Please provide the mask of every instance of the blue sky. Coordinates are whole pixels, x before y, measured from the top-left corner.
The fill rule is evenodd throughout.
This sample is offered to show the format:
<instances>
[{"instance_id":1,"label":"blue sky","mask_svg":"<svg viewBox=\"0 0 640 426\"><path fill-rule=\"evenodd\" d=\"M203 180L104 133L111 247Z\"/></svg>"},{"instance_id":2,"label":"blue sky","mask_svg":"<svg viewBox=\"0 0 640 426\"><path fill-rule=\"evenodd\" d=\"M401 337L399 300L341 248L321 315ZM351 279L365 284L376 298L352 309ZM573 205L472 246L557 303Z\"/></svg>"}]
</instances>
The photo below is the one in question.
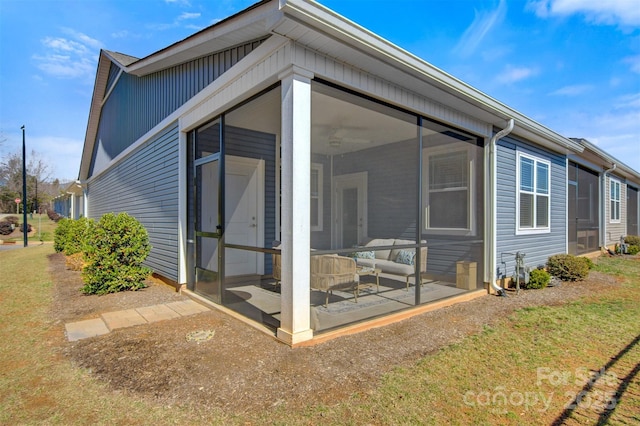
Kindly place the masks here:
<instances>
[{"instance_id":1,"label":"blue sky","mask_svg":"<svg viewBox=\"0 0 640 426\"><path fill-rule=\"evenodd\" d=\"M402 0L323 0L322 4L550 128L568 137L583 137L640 172L640 8L637 0L532 0L528 1ZM100 0L60 1L0 0L0 155L21 151L21 126L26 125L27 150L35 149L53 168L53 177L71 180L77 178L99 50L103 48L139 57L144 57L252 4L253 0L150 0L104 1Z\"/></svg>"}]
</instances>

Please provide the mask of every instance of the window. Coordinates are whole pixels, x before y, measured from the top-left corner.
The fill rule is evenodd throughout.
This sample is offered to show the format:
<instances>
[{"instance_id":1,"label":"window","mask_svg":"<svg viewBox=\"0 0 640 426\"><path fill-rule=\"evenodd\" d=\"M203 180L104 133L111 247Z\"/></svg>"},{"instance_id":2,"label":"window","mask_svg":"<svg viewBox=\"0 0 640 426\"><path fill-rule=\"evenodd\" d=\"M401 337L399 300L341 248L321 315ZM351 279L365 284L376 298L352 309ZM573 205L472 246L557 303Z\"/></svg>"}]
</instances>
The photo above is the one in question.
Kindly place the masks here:
<instances>
[{"instance_id":1,"label":"window","mask_svg":"<svg viewBox=\"0 0 640 426\"><path fill-rule=\"evenodd\" d=\"M516 198L518 223L517 228L517 233L527 234L527 233L550 232L550 162L534 157L519 153L517 167L517 183L518 193Z\"/></svg>"},{"instance_id":2,"label":"window","mask_svg":"<svg viewBox=\"0 0 640 426\"><path fill-rule=\"evenodd\" d=\"M620 189L621 185L620 182L612 179L610 179L610 221L616 223L620 223Z\"/></svg>"},{"instance_id":3,"label":"window","mask_svg":"<svg viewBox=\"0 0 640 426\"><path fill-rule=\"evenodd\" d=\"M462 149L449 145L446 150L425 150L424 161L424 172L426 177L425 190L425 202L426 206L425 217L426 229L430 231L444 230L449 231L454 230L466 235L474 233L473 218L473 172L474 156L472 147L468 144L460 145Z\"/></svg>"},{"instance_id":4,"label":"window","mask_svg":"<svg viewBox=\"0 0 640 426\"><path fill-rule=\"evenodd\" d=\"M322 186L323 178L323 168L322 164L316 163L312 163L311 169L310 190L311 198L310 203L311 231L323 231L323 184Z\"/></svg>"}]
</instances>

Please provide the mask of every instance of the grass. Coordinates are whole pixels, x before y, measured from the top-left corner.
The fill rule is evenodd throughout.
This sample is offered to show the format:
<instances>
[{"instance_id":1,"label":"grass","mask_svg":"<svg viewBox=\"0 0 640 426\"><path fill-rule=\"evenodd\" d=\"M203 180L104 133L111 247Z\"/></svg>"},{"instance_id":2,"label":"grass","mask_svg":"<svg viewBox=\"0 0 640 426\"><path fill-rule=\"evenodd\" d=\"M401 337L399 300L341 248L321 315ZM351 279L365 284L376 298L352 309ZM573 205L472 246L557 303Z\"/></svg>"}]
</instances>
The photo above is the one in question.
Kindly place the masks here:
<instances>
[{"instance_id":1,"label":"grass","mask_svg":"<svg viewBox=\"0 0 640 426\"><path fill-rule=\"evenodd\" d=\"M54 231L57 225L54 221L50 220L46 214L35 214L32 218L30 214L27 217L27 223L31 224L35 230L28 238L28 243L46 241L50 242L53 241L54 235ZM7 216L14 216L18 217L21 223L23 218L22 214L18 215L14 214L0 214L0 220ZM24 240L21 234L19 238L11 238L12 241L21 242Z\"/></svg>"},{"instance_id":2,"label":"grass","mask_svg":"<svg viewBox=\"0 0 640 426\"><path fill-rule=\"evenodd\" d=\"M313 405L302 411L292 412L283 407L241 418L229 418L216 409L192 411L184 407L164 407L121 393L113 392L87 372L72 365L50 342L63 332L63 324L53 324L47 319L53 287L46 272L48 255L53 252L51 244L0 252L0 270L12 272L0 274L0 340L0 424L284 424L527 424L549 424L556 420L574 417L581 423L637 423L640 419L640 381L637 371L640 354L640 260L605 257L598 261L597 270L623 281L622 285L597 298L587 298L561 306L527 308L519 311L477 334L425 357L415 366L394 369L373 392L353 394L350 399L333 406ZM614 396L615 410L601 410L607 396ZM573 398L581 395L582 399L570 410ZM589 380L599 372L603 374L599 381Z\"/></svg>"}]
</instances>

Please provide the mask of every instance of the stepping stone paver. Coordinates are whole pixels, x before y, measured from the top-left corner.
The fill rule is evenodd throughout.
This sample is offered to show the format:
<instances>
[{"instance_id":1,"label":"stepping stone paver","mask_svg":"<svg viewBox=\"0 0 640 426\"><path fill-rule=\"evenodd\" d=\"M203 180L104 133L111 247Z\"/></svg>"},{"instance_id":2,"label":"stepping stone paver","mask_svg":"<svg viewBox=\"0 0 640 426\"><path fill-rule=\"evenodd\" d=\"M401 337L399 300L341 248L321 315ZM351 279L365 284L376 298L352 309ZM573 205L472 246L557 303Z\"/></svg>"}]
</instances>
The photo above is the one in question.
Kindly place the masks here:
<instances>
[{"instance_id":1,"label":"stepping stone paver","mask_svg":"<svg viewBox=\"0 0 640 426\"><path fill-rule=\"evenodd\" d=\"M118 311L113 312L105 313L101 315L103 319L109 328L111 330L137 325L146 324L147 322L142 315L141 315L134 309L130 309L126 310Z\"/></svg>"},{"instance_id":2,"label":"stepping stone paver","mask_svg":"<svg viewBox=\"0 0 640 426\"><path fill-rule=\"evenodd\" d=\"M165 305L178 313L182 316L193 315L202 312L208 311L210 309L192 300L185 300L187 301L182 301L172 302Z\"/></svg>"},{"instance_id":3,"label":"stepping stone paver","mask_svg":"<svg viewBox=\"0 0 640 426\"><path fill-rule=\"evenodd\" d=\"M163 304L164 305L156 305L139 308L136 308L136 310L146 321L150 323L165 320L181 317L179 313L174 310Z\"/></svg>"},{"instance_id":4,"label":"stepping stone paver","mask_svg":"<svg viewBox=\"0 0 640 426\"><path fill-rule=\"evenodd\" d=\"M106 334L110 331L102 318L98 318L65 324L68 341L76 341L82 339L96 336Z\"/></svg>"},{"instance_id":5,"label":"stepping stone paver","mask_svg":"<svg viewBox=\"0 0 640 426\"><path fill-rule=\"evenodd\" d=\"M65 324L66 333L69 341L74 341L90 337L106 334L115 329L150 323L165 320L173 319L208 311L209 308L193 300L186 300L138 308L105 313L101 314L101 318L97 318L70 323Z\"/></svg>"}]
</instances>

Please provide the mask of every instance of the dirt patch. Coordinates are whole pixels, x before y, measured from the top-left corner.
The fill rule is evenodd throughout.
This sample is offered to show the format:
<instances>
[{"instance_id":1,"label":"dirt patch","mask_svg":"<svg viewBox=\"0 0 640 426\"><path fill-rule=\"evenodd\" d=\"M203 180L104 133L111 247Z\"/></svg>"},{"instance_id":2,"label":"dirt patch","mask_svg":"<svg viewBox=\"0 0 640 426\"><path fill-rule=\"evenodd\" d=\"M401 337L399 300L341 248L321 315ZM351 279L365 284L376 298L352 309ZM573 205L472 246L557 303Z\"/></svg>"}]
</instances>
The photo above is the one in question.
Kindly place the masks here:
<instances>
[{"instance_id":1,"label":"dirt patch","mask_svg":"<svg viewBox=\"0 0 640 426\"><path fill-rule=\"evenodd\" d=\"M620 285L614 278L592 271L587 281L576 283L566 283L542 290L525 291L507 298L488 296L420 315L395 324L336 339L316 346L293 349L215 309L198 315L117 330L106 335L75 342L66 342L61 332L59 343L63 354L107 383L115 390L129 392L164 405L186 404L205 410L212 405L234 414L255 412L283 404L293 409L305 408L310 402L333 404L355 393L364 393L376 387L382 375L394 367L412 365L420 358L481 329L483 325L492 323L519 308L531 306L562 304L586 295L595 295ZM80 273L66 270L64 256L58 254L50 256L50 271L54 284L53 320L61 325L68 322L97 317L100 313L187 299L159 281L149 281L147 289L102 296L85 296L78 291L82 285ZM187 338L195 335L207 337L202 339Z\"/></svg>"}]
</instances>

